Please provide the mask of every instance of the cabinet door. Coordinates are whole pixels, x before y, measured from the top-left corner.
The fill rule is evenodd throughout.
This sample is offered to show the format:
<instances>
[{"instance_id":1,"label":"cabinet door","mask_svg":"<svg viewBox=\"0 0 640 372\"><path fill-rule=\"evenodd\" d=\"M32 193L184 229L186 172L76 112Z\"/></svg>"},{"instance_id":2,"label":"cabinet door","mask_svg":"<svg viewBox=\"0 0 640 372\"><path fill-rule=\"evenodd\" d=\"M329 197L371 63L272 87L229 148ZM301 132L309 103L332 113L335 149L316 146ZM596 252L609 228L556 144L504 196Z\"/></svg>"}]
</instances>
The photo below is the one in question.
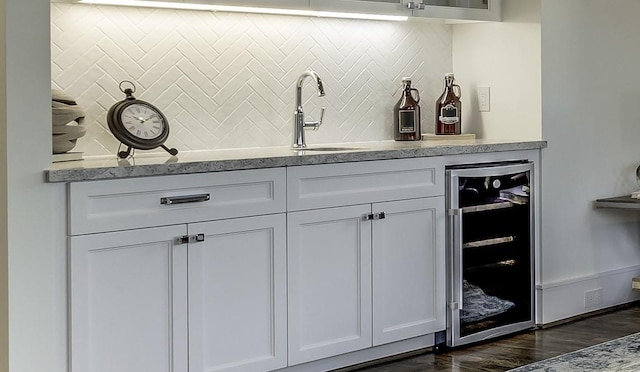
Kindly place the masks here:
<instances>
[{"instance_id":1,"label":"cabinet door","mask_svg":"<svg viewBox=\"0 0 640 372\"><path fill-rule=\"evenodd\" d=\"M370 213L370 205L355 206L324 209L289 213L287 218L288 230L289 356L290 365L332 356L370 347L372 342L371 333L371 222L364 221L362 216Z\"/></svg>"},{"instance_id":2,"label":"cabinet door","mask_svg":"<svg viewBox=\"0 0 640 372\"><path fill-rule=\"evenodd\" d=\"M419 8L413 10L413 17L453 19L458 20L483 21L502 21L501 0L422 0L425 5L423 10ZM415 1L420 3L420 0Z\"/></svg>"},{"instance_id":3,"label":"cabinet door","mask_svg":"<svg viewBox=\"0 0 640 372\"><path fill-rule=\"evenodd\" d=\"M373 346L445 330L445 307L446 285L445 281L444 196L374 204L373 213L385 212L385 219L376 220L373 224Z\"/></svg>"},{"instance_id":4,"label":"cabinet door","mask_svg":"<svg viewBox=\"0 0 640 372\"><path fill-rule=\"evenodd\" d=\"M406 5L406 0L310 0L310 5L312 9L317 10L372 14L403 16L411 16L411 11Z\"/></svg>"},{"instance_id":5,"label":"cabinet door","mask_svg":"<svg viewBox=\"0 0 640 372\"><path fill-rule=\"evenodd\" d=\"M278 214L193 224L188 225L190 235L204 234L204 241L189 243L189 372L220 371L265 371L286 367L286 231L285 214Z\"/></svg>"},{"instance_id":6,"label":"cabinet door","mask_svg":"<svg viewBox=\"0 0 640 372\"><path fill-rule=\"evenodd\" d=\"M173 246L174 239L186 233L186 225L70 237L69 257L70 271L70 336L71 372L138 372L143 371L166 372L187 372L187 328L186 290L187 250L186 245Z\"/></svg>"}]
</instances>

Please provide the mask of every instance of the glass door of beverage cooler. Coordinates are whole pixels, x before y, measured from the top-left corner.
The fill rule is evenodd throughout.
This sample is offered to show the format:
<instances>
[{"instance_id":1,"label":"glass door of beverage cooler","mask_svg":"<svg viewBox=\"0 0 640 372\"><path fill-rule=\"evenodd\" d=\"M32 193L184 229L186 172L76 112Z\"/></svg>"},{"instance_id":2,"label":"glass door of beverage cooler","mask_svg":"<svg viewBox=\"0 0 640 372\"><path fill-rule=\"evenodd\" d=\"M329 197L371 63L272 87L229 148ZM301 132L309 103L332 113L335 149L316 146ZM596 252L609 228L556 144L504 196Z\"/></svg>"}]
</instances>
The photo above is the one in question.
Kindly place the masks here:
<instances>
[{"instance_id":1,"label":"glass door of beverage cooler","mask_svg":"<svg viewBox=\"0 0 640 372\"><path fill-rule=\"evenodd\" d=\"M457 166L447 168L448 212L447 230L448 236L448 313L447 346L455 346L483 340L534 327L533 203L534 191L531 184L533 165L528 162L509 163Z\"/></svg>"}]
</instances>

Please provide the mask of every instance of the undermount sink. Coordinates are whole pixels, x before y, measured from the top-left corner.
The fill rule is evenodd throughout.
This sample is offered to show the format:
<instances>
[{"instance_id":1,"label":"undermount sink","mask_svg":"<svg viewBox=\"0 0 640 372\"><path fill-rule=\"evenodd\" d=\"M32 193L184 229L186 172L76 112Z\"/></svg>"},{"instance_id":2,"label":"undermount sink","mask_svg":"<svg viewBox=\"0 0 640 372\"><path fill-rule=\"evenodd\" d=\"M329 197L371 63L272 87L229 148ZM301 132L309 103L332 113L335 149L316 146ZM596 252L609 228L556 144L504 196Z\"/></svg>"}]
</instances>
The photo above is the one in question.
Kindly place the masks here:
<instances>
[{"instance_id":1,"label":"undermount sink","mask_svg":"<svg viewBox=\"0 0 640 372\"><path fill-rule=\"evenodd\" d=\"M347 147L337 146L334 146L330 147L311 147L300 149L293 149L300 152L304 151L323 152L330 152L349 151L366 150L366 148L360 147Z\"/></svg>"}]
</instances>

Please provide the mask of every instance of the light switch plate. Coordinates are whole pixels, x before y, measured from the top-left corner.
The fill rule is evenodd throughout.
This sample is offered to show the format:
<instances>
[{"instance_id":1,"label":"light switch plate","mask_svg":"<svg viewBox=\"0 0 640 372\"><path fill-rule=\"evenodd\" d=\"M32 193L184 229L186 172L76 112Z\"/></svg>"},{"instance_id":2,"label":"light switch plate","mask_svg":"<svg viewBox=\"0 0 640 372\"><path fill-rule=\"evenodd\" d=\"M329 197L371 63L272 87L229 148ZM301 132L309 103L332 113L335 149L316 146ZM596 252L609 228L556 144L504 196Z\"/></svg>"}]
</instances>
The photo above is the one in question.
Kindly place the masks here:
<instances>
[{"instance_id":1,"label":"light switch plate","mask_svg":"<svg viewBox=\"0 0 640 372\"><path fill-rule=\"evenodd\" d=\"M490 112L491 108L490 107L490 87L479 87L481 86L477 87L477 91L479 110L481 112Z\"/></svg>"}]
</instances>

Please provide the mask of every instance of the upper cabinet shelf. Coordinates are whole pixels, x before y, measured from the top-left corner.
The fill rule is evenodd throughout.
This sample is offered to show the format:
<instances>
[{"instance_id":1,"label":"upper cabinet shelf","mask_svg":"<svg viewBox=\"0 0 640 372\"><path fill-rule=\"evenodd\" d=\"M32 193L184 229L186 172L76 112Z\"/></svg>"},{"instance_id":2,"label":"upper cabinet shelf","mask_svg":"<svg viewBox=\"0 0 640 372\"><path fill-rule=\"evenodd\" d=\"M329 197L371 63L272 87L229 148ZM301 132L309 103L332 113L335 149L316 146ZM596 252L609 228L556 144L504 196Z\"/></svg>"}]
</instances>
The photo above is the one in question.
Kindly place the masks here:
<instances>
[{"instance_id":1,"label":"upper cabinet shelf","mask_svg":"<svg viewBox=\"0 0 640 372\"><path fill-rule=\"evenodd\" d=\"M251 12L247 7L254 7L305 11L339 12L412 17L416 19L441 19L459 21L501 21L501 0L246 0L239 2L235 0L145 0L147 4L155 2L179 4L183 3L212 5L217 6L232 6L238 8L242 11ZM79 0L50 0L54 2L79 2ZM109 0L92 0L96 3L108 3Z\"/></svg>"}]
</instances>

